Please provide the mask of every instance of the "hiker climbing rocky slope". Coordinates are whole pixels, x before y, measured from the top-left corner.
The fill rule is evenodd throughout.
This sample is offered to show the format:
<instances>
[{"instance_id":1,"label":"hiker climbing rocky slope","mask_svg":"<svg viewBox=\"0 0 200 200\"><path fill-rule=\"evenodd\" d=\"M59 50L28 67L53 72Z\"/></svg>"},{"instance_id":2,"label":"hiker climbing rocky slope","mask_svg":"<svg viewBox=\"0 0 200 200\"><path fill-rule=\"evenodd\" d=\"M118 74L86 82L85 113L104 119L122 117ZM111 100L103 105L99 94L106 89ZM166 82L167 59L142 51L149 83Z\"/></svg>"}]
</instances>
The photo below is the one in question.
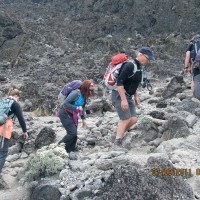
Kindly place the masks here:
<instances>
[{"instance_id":1,"label":"hiker climbing rocky slope","mask_svg":"<svg viewBox=\"0 0 200 200\"><path fill-rule=\"evenodd\" d=\"M127 199L180 199L191 200L200 198L199 189L200 181L198 171L200 164L199 158L200 106L199 101L193 98L190 90L189 79L179 75L183 65L185 51L188 40L193 34L198 32L199 19L197 17L200 5L196 0L161 1L151 0L131 0L127 1L91 0L80 1L76 0L0 0L0 83L1 87L0 96L4 96L10 86L17 86L24 94L21 101L28 125L30 137L28 141L24 143L21 137L19 128L14 131L8 158L4 170L4 177L10 184L11 190L0 190L0 199L5 200L15 198L21 200L49 198L54 199ZM152 47L158 59L150 67L153 89L151 93L144 89L140 88L141 100L141 106L137 111L139 122L128 134L123 144L125 149L121 151L114 151L113 146L117 117L110 104L108 95L103 100L103 87L99 85L111 56L121 50L134 57L137 49L143 45ZM88 109L92 112L88 117L88 125L86 129L79 128L79 152L66 156L61 149L52 143L59 141L65 133L58 119L51 114L55 108L57 96L63 84L75 78L94 79L97 94L93 102L89 104ZM155 167L159 169L170 169L174 168L192 170L192 174L170 176L168 171L168 176L153 176L152 171ZM24 169L29 158L33 158L37 150L43 147L37 154L33 163L39 164ZM45 155L60 161L55 163L46 159L40 159ZM45 171L48 167L54 176L49 176L48 171ZM30 190L24 187L28 181ZM134 190L125 186L134 185ZM120 195L119 191L123 191Z\"/></svg>"},{"instance_id":2,"label":"hiker climbing rocky slope","mask_svg":"<svg viewBox=\"0 0 200 200\"><path fill-rule=\"evenodd\" d=\"M41 117L37 117L32 113L26 112L25 116L28 122L30 136L29 141L24 143L19 135L20 131L19 127L14 133L9 151L9 155L3 171L4 176L11 187L11 189L0 191L0 199L6 200L10 199L14 196L21 200L50 199L48 200L61 199L70 199L74 200L81 199L153 199L179 199L194 200L200 198L199 189L199 167L200 163L199 158L200 106L200 102L192 97L191 89L187 89L187 82L178 76L168 80L158 87L158 82L154 87L154 94L150 95L147 89L140 89L138 92L143 94L141 100L141 105L137 112L139 121L128 133L123 142L124 149L114 149L113 144L118 118L116 113L111 110L102 114L98 111L88 115L88 120L87 127L82 129L79 124L78 145L78 152L67 154L62 146L55 144L66 134L59 120L55 116ZM90 107L91 110L100 107L97 100ZM182 92L177 92L177 88L182 88Z\"/></svg>"}]
</instances>

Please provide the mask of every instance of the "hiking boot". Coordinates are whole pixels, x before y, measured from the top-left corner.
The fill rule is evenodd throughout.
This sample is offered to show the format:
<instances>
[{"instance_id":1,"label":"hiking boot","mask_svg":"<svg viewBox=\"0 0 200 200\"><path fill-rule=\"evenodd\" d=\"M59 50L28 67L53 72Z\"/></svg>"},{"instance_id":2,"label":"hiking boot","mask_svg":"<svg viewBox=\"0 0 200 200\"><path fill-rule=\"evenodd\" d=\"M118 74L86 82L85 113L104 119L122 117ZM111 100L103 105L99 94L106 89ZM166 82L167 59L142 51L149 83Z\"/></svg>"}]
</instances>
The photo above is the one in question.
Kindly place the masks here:
<instances>
[{"instance_id":1,"label":"hiking boot","mask_svg":"<svg viewBox=\"0 0 200 200\"><path fill-rule=\"evenodd\" d=\"M72 160L77 160L78 158L77 154L75 152L71 151L69 154L69 159Z\"/></svg>"},{"instance_id":2,"label":"hiking boot","mask_svg":"<svg viewBox=\"0 0 200 200\"><path fill-rule=\"evenodd\" d=\"M118 147L122 147L122 138L117 138L119 139L115 139L114 145Z\"/></svg>"},{"instance_id":3,"label":"hiking boot","mask_svg":"<svg viewBox=\"0 0 200 200\"><path fill-rule=\"evenodd\" d=\"M9 189L9 187L7 183L5 181L1 175L0 176L0 190Z\"/></svg>"},{"instance_id":4,"label":"hiking boot","mask_svg":"<svg viewBox=\"0 0 200 200\"><path fill-rule=\"evenodd\" d=\"M128 135L130 134L126 133L122 139L122 140L126 140L127 136ZM128 130L128 132L129 132L129 131Z\"/></svg>"}]
</instances>

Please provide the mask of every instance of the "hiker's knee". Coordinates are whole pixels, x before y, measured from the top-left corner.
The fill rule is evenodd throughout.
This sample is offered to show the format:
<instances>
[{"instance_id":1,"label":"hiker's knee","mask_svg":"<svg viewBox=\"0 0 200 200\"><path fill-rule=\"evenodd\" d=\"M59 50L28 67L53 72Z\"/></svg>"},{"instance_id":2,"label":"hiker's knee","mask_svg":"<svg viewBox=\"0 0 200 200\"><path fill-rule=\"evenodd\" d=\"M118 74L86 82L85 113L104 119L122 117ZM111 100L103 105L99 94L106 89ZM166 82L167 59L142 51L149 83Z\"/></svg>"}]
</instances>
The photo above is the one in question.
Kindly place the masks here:
<instances>
[{"instance_id":1,"label":"hiker's knee","mask_svg":"<svg viewBox=\"0 0 200 200\"><path fill-rule=\"evenodd\" d=\"M137 117L133 116L135 117L131 117L130 120L130 124L133 125L137 123Z\"/></svg>"},{"instance_id":2,"label":"hiker's knee","mask_svg":"<svg viewBox=\"0 0 200 200\"><path fill-rule=\"evenodd\" d=\"M120 122L129 126L135 124L137 121L137 117L131 117L125 120L123 120Z\"/></svg>"}]
</instances>

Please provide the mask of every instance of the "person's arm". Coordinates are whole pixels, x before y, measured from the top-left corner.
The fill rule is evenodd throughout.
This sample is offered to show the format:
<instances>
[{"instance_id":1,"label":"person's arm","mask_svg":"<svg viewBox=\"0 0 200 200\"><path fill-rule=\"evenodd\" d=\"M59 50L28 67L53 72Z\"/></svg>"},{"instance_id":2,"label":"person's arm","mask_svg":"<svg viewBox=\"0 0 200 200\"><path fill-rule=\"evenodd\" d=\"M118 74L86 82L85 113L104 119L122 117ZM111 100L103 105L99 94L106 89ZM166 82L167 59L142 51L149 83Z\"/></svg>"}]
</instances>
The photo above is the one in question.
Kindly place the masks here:
<instances>
[{"instance_id":1,"label":"person's arm","mask_svg":"<svg viewBox=\"0 0 200 200\"><path fill-rule=\"evenodd\" d=\"M140 105L140 101L139 96L137 92L137 90L134 95L135 105L138 107Z\"/></svg>"},{"instance_id":2,"label":"person's arm","mask_svg":"<svg viewBox=\"0 0 200 200\"><path fill-rule=\"evenodd\" d=\"M185 68L190 67L190 51L187 51L185 57L185 63L184 64Z\"/></svg>"},{"instance_id":3,"label":"person's arm","mask_svg":"<svg viewBox=\"0 0 200 200\"><path fill-rule=\"evenodd\" d=\"M28 135L26 125L23 114L22 110L18 102L14 101L11 107L12 112L13 112L18 119L20 125L24 134L24 138L25 140L28 139Z\"/></svg>"},{"instance_id":4,"label":"person's arm","mask_svg":"<svg viewBox=\"0 0 200 200\"><path fill-rule=\"evenodd\" d=\"M68 95L64 101L63 106L64 108L72 112L77 110L79 108L71 103L75 102L73 101L76 101L80 94L80 91L79 90L75 90L73 91Z\"/></svg>"},{"instance_id":5,"label":"person's arm","mask_svg":"<svg viewBox=\"0 0 200 200\"><path fill-rule=\"evenodd\" d=\"M124 86L117 86L117 89L121 98L121 106L123 110L124 110L128 109L128 105L127 98L126 98Z\"/></svg>"},{"instance_id":6,"label":"person's arm","mask_svg":"<svg viewBox=\"0 0 200 200\"><path fill-rule=\"evenodd\" d=\"M191 41L190 43L187 47L185 57L184 67L186 68L191 67L191 52L194 47L193 48L193 44Z\"/></svg>"}]
</instances>

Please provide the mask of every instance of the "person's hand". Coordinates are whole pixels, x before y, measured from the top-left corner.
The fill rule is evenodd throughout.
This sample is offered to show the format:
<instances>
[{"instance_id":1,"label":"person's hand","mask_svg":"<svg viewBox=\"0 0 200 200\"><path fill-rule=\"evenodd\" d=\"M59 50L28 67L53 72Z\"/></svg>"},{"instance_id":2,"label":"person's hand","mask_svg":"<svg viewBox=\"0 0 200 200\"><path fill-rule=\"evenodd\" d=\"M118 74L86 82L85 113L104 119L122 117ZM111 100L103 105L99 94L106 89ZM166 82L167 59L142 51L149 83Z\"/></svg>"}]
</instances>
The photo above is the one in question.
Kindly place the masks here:
<instances>
[{"instance_id":1,"label":"person's hand","mask_svg":"<svg viewBox=\"0 0 200 200\"><path fill-rule=\"evenodd\" d=\"M86 125L86 120L84 118L82 121L82 127L85 127Z\"/></svg>"},{"instance_id":2,"label":"person's hand","mask_svg":"<svg viewBox=\"0 0 200 200\"><path fill-rule=\"evenodd\" d=\"M140 100L138 95L134 97L135 102L135 106L138 107L139 107L140 103Z\"/></svg>"},{"instance_id":3,"label":"person's hand","mask_svg":"<svg viewBox=\"0 0 200 200\"><path fill-rule=\"evenodd\" d=\"M191 74L192 72L192 70L190 66L186 67L183 69L183 74Z\"/></svg>"},{"instance_id":4,"label":"person's hand","mask_svg":"<svg viewBox=\"0 0 200 200\"><path fill-rule=\"evenodd\" d=\"M121 102L121 107L123 111L127 110L128 108L128 104L127 99L123 100Z\"/></svg>"},{"instance_id":5,"label":"person's hand","mask_svg":"<svg viewBox=\"0 0 200 200\"><path fill-rule=\"evenodd\" d=\"M83 111L83 110L82 106L79 106L78 105L77 110L82 111Z\"/></svg>"},{"instance_id":6,"label":"person's hand","mask_svg":"<svg viewBox=\"0 0 200 200\"><path fill-rule=\"evenodd\" d=\"M27 140L28 138L28 133L26 131L24 134L24 139Z\"/></svg>"}]
</instances>

